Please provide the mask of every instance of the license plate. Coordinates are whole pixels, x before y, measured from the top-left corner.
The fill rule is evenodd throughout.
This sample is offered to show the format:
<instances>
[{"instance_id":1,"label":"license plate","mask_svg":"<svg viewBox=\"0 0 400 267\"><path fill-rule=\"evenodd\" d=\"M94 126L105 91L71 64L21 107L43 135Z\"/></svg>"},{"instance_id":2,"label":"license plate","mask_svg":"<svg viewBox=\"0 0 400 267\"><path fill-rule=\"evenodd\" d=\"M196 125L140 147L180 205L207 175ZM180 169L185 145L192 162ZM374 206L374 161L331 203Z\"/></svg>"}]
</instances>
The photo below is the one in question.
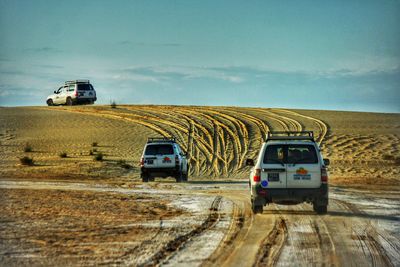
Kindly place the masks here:
<instances>
[{"instance_id":1,"label":"license plate","mask_svg":"<svg viewBox=\"0 0 400 267\"><path fill-rule=\"evenodd\" d=\"M146 163L149 164L153 164L155 162L152 160L148 160L150 159L146 160Z\"/></svg>"},{"instance_id":2,"label":"license plate","mask_svg":"<svg viewBox=\"0 0 400 267\"><path fill-rule=\"evenodd\" d=\"M279 173L268 173L268 181L273 181L271 182L279 181Z\"/></svg>"}]
</instances>

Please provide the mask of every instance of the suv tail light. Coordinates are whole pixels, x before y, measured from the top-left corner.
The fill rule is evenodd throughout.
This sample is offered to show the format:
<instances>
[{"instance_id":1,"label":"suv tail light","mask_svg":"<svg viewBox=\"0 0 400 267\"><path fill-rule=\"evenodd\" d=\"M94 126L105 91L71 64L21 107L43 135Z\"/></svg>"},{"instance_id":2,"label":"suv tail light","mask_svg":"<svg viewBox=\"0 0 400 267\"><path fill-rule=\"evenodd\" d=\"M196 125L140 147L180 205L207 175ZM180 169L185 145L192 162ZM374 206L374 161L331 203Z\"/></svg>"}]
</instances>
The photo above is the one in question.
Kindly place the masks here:
<instances>
[{"instance_id":1,"label":"suv tail light","mask_svg":"<svg viewBox=\"0 0 400 267\"><path fill-rule=\"evenodd\" d=\"M78 97L78 91L76 89L74 95L76 97Z\"/></svg>"},{"instance_id":2,"label":"suv tail light","mask_svg":"<svg viewBox=\"0 0 400 267\"><path fill-rule=\"evenodd\" d=\"M256 182L260 182L261 180L261 169L257 169L256 168L255 173L253 177L253 181Z\"/></svg>"},{"instance_id":3,"label":"suv tail light","mask_svg":"<svg viewBox=\"0 0 400 267\"><path fill-rule=\"evenodd\" d=\"M177 154L175 157L175 165L178 166L179 166L179 158Z\"/></svg>"},{"instance_id":4,"label":"suv tail light","mask_svg":"<svg viewBox=\"0 0 400 267\"><path fill-rule=\"evenodd\" d=\"M143 167L144 166L144 162L145 162L144 158L141 158L140 162L140 166Z\"/></svg>"},{"instance_id":5,"label":"suv tail light","mask_svg":"<svg viewBox=\"0 0 400 267\"><path fill-rule=\"evenodd\" d=\"M328 181L328 175L327 171L325 167L324 167L322 168L321 169L321 182L323 183L327 183Z\"/></svg>"}]
</instances>

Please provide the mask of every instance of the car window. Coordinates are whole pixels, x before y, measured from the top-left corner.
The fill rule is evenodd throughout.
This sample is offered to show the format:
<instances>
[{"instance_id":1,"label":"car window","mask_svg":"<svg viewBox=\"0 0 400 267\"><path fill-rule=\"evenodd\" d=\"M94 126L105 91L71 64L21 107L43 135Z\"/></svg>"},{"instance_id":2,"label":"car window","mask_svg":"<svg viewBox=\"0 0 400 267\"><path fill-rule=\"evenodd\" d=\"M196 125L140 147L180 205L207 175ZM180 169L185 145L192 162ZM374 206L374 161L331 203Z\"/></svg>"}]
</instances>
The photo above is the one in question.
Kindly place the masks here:
<instances>
[{"instance_id":1,"label":"car window","mask_svg":"<svg viewBox=\"0 0 400 267\"><path fill-rule=\"evenodd\" d=\"M277 164L281 163L296 164L311 164L318 163L318 159L316 151L314 145L269 145L266 149L264 154L263 163L266 164Z\"/></svg>"},{"instance_id":2,"label":"car window","mask_svg":"<svg viewBox=\"0 0 400 267\"><path fill-rule=\"evenodd\" d=\"M92 84L77 84L78 90L84 91L93 90L92 86L90 85Z\"/></svg>"},{"instance_id":3,"label":"car window","mask_svg":"<svg viewBox=\"0 0 400 267\"><path fill-rule=\"evenodd\" d=\"M69 91L74 91L75 89L75 85L69 85L68 90Z\"/></svg>"},{"instance_id":4,"label":"car window","mask_svg":"<svg viewBox=\"0 0 400 267\"><path fill-rule=\"evenodd\" d=\"M267 147L264 156L263 163L268 164L279 164L281 161L283 164L284 160L284 146L282 145L270 145L268 146Z\"/></svg>"},{"instance_id":5,"label":"car window","mask_svg":"<svg viewBox=\"0 0 400 267\"><path fill-rule=\"evenodd\" d=\"M172 145L167 144L163 144L161 145L149 145L147 146L145 151L145 155L169 155L174 154Z\"/></svg>"},{"instance_id":6,"label":"car window","mask_svg":"<svg viewBox=\"0 0 400 267\"><path fill-rule=\"evenodd\" d=\"M287 163L298 163L307 164L318 163L317 153L316 155L315 147L311 145L289 145L287 148Z\"/></svg>"}]
</instances>

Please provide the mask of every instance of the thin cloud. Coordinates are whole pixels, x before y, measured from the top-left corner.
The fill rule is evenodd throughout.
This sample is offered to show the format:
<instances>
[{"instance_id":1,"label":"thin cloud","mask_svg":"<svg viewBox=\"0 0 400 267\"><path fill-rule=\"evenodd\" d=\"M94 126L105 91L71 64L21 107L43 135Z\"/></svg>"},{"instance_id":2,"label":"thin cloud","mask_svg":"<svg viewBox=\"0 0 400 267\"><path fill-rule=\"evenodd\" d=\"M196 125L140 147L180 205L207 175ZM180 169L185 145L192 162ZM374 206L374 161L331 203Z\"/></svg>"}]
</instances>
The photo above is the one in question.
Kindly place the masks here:
<instances>
[{"instance_id":1,"label":"thin cloud","mask_svg":"<svg viewBox=\"0 0 400 267\"><path fill-rule=\"evenodd\" d=\"M180 43L160 43L142 42L134 42L126 40L117 43L118 45L127 46L131 46L150 47L179 47L184 45Z\"/></svg>"},{"instance_id":2,"label":"thin cloud","mask_svg":"<svg viewBox=\"0 0 400 267\"><path fill-rule=\"evenodd\" d=\"M25 51L35 53L59 53L63 52L63 51L57 48L51 47L40 47L36 48L29 48L25 49Z\"/></svg>"},{"instance_id":3,"label":"thin cloud","mask_svg":"<svg viewBox=\"0 0 400 267\"><path fill-rule=\"evenodd\" d=\"M115 77L141 81L164 82L175 80L205 79L213 79L227 81L233 83L239 83L244 81L244 77L227 72L222 69L216 69L204 67L182 66L148 66L144 67L137 67L127 68L120 71L121 73Z\"/></svg>"}]
</instances>

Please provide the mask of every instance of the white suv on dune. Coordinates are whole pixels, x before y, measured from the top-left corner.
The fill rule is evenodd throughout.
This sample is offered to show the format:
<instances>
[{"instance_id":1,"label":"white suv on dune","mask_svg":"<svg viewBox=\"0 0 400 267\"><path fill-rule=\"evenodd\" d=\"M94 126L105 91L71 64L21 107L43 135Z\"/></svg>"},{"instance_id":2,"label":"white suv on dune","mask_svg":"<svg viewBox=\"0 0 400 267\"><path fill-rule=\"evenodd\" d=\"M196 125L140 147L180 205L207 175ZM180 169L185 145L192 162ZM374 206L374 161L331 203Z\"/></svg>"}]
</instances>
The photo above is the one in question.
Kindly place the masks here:
<instances>
[{"instance_id":1,"label":"white suv on dune","mask_svg":"<svg viewBox=\"0 0 400 267\"><path fill-rule=\"evenodd\" d=\"M258 157L255 163L252 159L247 159L246 165L254 167L251 170L249 183L250 187L252 208L254 213L262 213L264 205L271 203L284 204L289 205L307 202L312 204L314 210L319 214L323 214L327 212L328 198L328 178L327 167L329 164L329 160L322 157L318 144L314 141L313 132L308 131L306 132L268 132L266 139L262 146Z\"/></svg>"},{"instance_id":2,"label":"white suv on dune","mask_svg":"<svg viewBox=\"0 0 400 267\"><path fill-rule=\"evenodd\" d=\"M176 143L175 138L154 137L156 138L149 138L144 148L140 162L141 172L141 177L143 182L154 181L155 176L164 178L170 176L175 177L177 182L188 181L188 176L189 168L186 154L181 150L180 145Z\"/></svg>"},{"instance_id":3,"label":"white suv on dune","mask_svg":"<svg viewBox=\"0 0 400 267\"><path fill-rule=\"evenodd\" d=\"M71 105L83 103L89 104L93 104L97 99L96 92L91 84L89 80L76 80L72 81L66 81L64 85L62 86L56 91L52 95L48 96L46 102L48 106L59 105Z\"/></svg>"}]
</instances>

